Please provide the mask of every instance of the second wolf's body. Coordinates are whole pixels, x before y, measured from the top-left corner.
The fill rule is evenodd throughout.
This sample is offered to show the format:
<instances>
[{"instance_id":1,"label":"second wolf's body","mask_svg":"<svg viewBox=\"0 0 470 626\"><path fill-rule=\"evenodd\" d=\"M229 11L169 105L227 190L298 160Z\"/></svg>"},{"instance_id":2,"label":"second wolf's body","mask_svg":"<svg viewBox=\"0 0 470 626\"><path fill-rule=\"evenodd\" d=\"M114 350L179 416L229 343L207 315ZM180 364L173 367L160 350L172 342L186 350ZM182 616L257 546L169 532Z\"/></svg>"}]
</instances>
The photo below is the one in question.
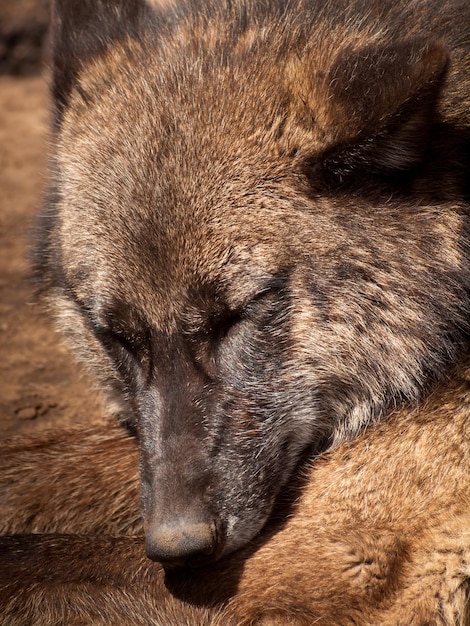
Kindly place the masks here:
<instances>
[{"instance_id":1,"label":"second wolf's body","mask_svg":"<svg viewBox=\"0 0 470 626\"><path fill-rule=\"evenodd\" d=\"M70 624L129 626L312 626L468 626L470 617L470 370L468 364L439 387L419 410L402 410L358 437L304 467L302 479L279 506L268 527L248 546L203 569L168 573L145 557L138 499L138 451L135 441L116 424L77 428L31 437L17 437L3 444L0 460L0 530L4 533L36 533L0 538L0 626L59 626Z\"/></svg>"}]
</instances>

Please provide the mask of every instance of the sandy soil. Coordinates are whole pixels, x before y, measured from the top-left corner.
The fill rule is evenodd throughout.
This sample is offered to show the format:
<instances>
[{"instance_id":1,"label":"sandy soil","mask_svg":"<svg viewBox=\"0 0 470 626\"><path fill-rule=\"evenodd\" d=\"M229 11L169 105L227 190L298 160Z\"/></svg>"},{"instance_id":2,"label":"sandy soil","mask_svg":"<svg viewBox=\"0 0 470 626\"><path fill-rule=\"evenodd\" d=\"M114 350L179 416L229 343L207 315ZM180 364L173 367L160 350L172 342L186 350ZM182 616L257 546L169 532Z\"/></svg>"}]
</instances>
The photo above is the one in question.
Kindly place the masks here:
<instances>
[{"instance_id":1,"label":"sandy soil","mask_svg":"<svg viewBox=\"0 0 470 626\"><path fill-rule=\"evenodd\" d=\"M97 396L91 389L90 381L86 380L55 332L48 317L34 301L33 290L28 280L29 270L28 257L35 214L40 204L45 182L45 157L47 148L48 98L46 79L40 76L0 76L0 433L32 431L59 423L82 422L100 418L103 411Z\"/></svg>"}]
</instances>

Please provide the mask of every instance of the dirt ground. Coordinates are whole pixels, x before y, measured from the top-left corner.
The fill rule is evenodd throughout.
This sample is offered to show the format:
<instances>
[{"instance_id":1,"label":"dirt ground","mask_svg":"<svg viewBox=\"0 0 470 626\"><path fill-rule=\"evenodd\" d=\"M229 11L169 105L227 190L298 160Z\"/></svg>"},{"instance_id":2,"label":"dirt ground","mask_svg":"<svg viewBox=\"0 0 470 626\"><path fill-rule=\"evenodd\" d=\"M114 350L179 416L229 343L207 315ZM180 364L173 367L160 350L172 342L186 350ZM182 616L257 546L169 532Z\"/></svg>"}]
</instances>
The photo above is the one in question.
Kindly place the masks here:
<instances>
[{"instance_id":1,"label":"dirt ground","mask_svg":"<svg viewBox=\"0 0 470 626\"><path fill-rule=\"evenodd\" d=\"M48 98L47 81L44 75L22 76L0 75L0 432L4 435L24 431L30 432L59 423L83 422L99 418L104 414L99 399L61 342L48 317L34 301L33 290L28 280L29 270L28 258L35 215L40 204L45 182L48 116Z\"/></svg>"}]
</instances>

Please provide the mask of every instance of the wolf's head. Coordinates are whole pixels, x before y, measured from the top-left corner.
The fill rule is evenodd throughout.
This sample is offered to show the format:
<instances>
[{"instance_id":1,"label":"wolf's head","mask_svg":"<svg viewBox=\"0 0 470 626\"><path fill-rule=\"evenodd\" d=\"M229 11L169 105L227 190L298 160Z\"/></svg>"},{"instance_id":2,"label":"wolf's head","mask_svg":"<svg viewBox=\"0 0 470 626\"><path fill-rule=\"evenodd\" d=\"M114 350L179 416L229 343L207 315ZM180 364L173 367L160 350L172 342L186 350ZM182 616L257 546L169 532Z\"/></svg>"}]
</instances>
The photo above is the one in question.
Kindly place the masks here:
<instances>
[{"instance_id":1,"label":"wolf's head","mask_svg":"<svg viewBox=\"0 0 470 626\"><path fill-rule=\"evenodd\" d=\"M440 182L431 181L425 190L424 152L432 149L447 55L441 44L427 38L396 39L396 31L385 23L351 18L355 3L347 2L335 15L330 3L267 6L248 1L161 9L130 0L59 0L55 6L53 38L54 149L50 198L44 210L37 262L48 298L67 337L109 394L114 409L137 430L141 455L142 499L149 556L168 564L197 564L247 544L265 523L275 499L307 448L320 448L349 437L402 401L416 401L456 354L467 325L468 273L466 207L446 199Z\"/></svg>"}]
</instances>

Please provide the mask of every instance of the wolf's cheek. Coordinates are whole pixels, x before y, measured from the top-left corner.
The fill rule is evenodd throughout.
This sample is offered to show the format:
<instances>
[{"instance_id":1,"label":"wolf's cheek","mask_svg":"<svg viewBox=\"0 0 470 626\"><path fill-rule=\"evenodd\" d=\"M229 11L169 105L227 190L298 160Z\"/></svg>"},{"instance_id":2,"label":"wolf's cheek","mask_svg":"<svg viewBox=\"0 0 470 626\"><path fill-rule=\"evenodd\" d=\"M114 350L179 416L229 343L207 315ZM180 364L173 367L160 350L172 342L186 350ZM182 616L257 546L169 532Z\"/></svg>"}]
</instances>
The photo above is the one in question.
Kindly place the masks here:
<instances>
[{"instance_id":1,"label":"wolf's cheek","mask_svg":"<svg viewBox=\"0 0 470 626\"><path fill-rule=\"evenodd\" d=\"M77 360L83 364L87 372L91 375L90 379L98 391L104 394L106 398L106 408L108 413L117 416L124 421L128 421L132 418L127 400L126 385L122 377L118 375L114 359L111 359L102 342L97 338L89 319L77 302L60 286L51 291L46 301L50 301L50 307L53 312L56 326L60 331L63 338Z\"/></svg>"}]
</instances>

